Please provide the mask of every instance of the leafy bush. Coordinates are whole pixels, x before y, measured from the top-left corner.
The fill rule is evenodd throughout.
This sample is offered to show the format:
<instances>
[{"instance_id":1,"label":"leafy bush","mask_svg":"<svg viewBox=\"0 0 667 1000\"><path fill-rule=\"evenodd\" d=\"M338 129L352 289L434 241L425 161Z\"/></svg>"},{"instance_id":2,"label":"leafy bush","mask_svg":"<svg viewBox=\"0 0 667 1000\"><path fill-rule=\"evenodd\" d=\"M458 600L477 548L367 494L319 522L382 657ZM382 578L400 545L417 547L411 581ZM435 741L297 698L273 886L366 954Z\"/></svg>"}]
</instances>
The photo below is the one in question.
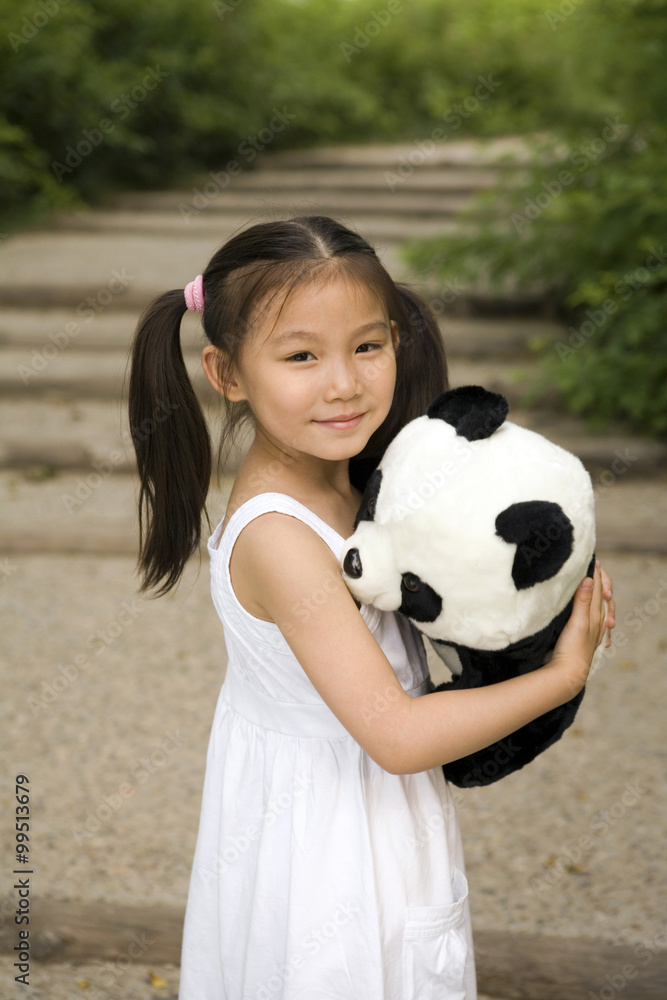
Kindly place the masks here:
<instances>
[{"instance_id":1,"label":"leafy bush","mask_svg":"<svg viewBox=\"0 0 667 1000\"><path fill-rule=\"evenodd\" d=\"M553 381L562 390L571 410L589 416L592 426L602 426L617 417L652 435L667 433L667 183L664 166L667 149L667 2L661 0L612 1L589 0L579 14L582 29L572 39L573 68L582 87L607 94L596 125L583 130L565 122L560 130L569 145L568 155L543 147L537 152L528 182L484 199L487 220L475 236L461 235L414 243L406 249L409 263L441 276L474 276L481 266L497 287L510 273L525 282L547 281L556 297L568 326L567 337L556 344L537 345L546 373L541 388ZM597 41L593 51L581 42L584 35Z\"/></svg>"},{"instance_id":2,"label":"leafy bush","mask_svg":"<svg viewBox=\"0 0 667 1000\"><path fill-rule=\"evenodd\" d=\"M131 0L0 0L0 218L62 205L73 198L94 199L113 188L166 185L191 176L193 170L220 169L244 141L267 127L277 106L295 117L270 140L273 149L322 143L426 138L458 104L473 94L481 76L497 82L491 98L447 127L445 139L465 133L487 135L505 131L526 131L569 118L591 120L590 99L574 98L569 77L560 71L564 56L537 0L350 0ZM142 82L151 68L160 81L149 89Z\"/></svg>"}]
</instances>

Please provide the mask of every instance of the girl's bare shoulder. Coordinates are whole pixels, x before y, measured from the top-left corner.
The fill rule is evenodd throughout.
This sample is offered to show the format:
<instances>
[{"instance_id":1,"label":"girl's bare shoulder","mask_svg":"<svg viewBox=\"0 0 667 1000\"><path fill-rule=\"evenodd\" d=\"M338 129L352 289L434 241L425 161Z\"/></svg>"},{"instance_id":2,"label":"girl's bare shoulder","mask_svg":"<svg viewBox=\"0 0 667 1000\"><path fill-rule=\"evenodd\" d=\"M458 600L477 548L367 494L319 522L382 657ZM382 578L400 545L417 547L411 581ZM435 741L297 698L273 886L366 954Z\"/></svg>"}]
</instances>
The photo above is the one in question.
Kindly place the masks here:
<instances>
[{"instance_id":1,"label":"girl's bare shoulder","mask_svg":"<svg viewBox=\"0 0 667 1000\"><path fill-rule=\"evenodd\" d=\"M221 537L231 517L242 505L257 496L270 492L282 493L302 504L344 538L349 537L353 531L355 518L361 497L360 493L353 489L351 498L346 501L311 495L308 491L298 489L284 483L264 483L262 488L257 488L256 481L240 482L237 477L231 492L222 526Z\"/></svg>"}]
</instances>

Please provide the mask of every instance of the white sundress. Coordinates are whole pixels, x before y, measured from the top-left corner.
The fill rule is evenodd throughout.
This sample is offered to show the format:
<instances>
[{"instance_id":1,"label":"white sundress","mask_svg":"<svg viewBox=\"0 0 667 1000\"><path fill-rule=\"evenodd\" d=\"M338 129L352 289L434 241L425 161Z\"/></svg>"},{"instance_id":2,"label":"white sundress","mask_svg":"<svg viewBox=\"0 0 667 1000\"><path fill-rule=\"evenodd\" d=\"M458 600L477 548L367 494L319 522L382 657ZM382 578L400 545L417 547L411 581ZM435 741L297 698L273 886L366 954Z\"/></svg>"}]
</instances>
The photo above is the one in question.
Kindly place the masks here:
<instances>
[{"instance_id":1,"label":"white sundress","mask_svg":"<svg viewBox=\"0 0 667 1000\"><path fill-rule=\"evenodd\" d=\"M229 662L216 706L207 756L200 819L185 916L179 1000L476 1000L476 987L468 893L458 819L441 767L399 776L385 771L359 746L318 694L276 624L255 618L238 602L231 585L228 560L241 529L259 514L277 510L307 523L341 559L345 539L301 503L282 493L263 493L242 504L230 518L218 550L222 520L208 540L212 598L223 626ZM363 605L359 611L391 663L403 688L413 697L432 691L422 640L405 617Z\"/></svg>"}]
</instances>

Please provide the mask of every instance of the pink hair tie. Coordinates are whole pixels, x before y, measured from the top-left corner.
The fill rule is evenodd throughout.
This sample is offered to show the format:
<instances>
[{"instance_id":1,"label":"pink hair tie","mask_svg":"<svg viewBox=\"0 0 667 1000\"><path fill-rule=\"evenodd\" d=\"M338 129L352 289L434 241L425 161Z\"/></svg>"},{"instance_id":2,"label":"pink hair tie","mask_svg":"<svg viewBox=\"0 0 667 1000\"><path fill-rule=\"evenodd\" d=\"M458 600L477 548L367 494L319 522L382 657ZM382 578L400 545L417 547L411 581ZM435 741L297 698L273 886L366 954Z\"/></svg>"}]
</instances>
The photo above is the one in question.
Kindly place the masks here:
<instances>
[{"instance_id":1,"label":"pink hair tie","mask_svg":"<svg viewBox=\"0 0 667 1000\"><path fill-rule=\"evenodd\" d=\"M184 290L184 295L187 309L193 311L202 312L204 307L203 276L199 274L194 280L187 284Z\"/></svg>"}]
</instances>

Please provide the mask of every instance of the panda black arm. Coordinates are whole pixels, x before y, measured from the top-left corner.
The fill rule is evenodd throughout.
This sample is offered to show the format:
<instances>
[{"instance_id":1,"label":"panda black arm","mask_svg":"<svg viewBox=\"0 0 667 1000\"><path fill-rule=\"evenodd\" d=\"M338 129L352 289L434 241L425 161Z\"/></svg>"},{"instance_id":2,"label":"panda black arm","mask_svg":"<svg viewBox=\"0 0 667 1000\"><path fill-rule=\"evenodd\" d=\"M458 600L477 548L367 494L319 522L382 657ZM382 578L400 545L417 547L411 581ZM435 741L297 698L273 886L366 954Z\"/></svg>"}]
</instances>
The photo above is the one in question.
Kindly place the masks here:
<instances>
[{"instance_id":1,"label":"panda black arm","mask_svg":"<svg viewBox=\"0 0 667 1000\"><path fill-rule=\"evenodd\" d=\"M427 744L434 744L431 750L426 749L426 758L416 746L398 773L410 773L467 757L510 735L537 718L581 696L595 650L604 637L606 618L601 570L597 562L591 589L586 589L585 579L575 593L572 614L560 636L550 662L538 670L480 688L437 691L414 700L412 712ZM448 705L448 714L453 715L450 732L444 733L442 718L446 701ZM451 755L451 745L456 745L461 752ZM514 720L517 724L508 726L509 720ZM481 733L487 736L480 742Z\"/></svg>"}]
</instances>

